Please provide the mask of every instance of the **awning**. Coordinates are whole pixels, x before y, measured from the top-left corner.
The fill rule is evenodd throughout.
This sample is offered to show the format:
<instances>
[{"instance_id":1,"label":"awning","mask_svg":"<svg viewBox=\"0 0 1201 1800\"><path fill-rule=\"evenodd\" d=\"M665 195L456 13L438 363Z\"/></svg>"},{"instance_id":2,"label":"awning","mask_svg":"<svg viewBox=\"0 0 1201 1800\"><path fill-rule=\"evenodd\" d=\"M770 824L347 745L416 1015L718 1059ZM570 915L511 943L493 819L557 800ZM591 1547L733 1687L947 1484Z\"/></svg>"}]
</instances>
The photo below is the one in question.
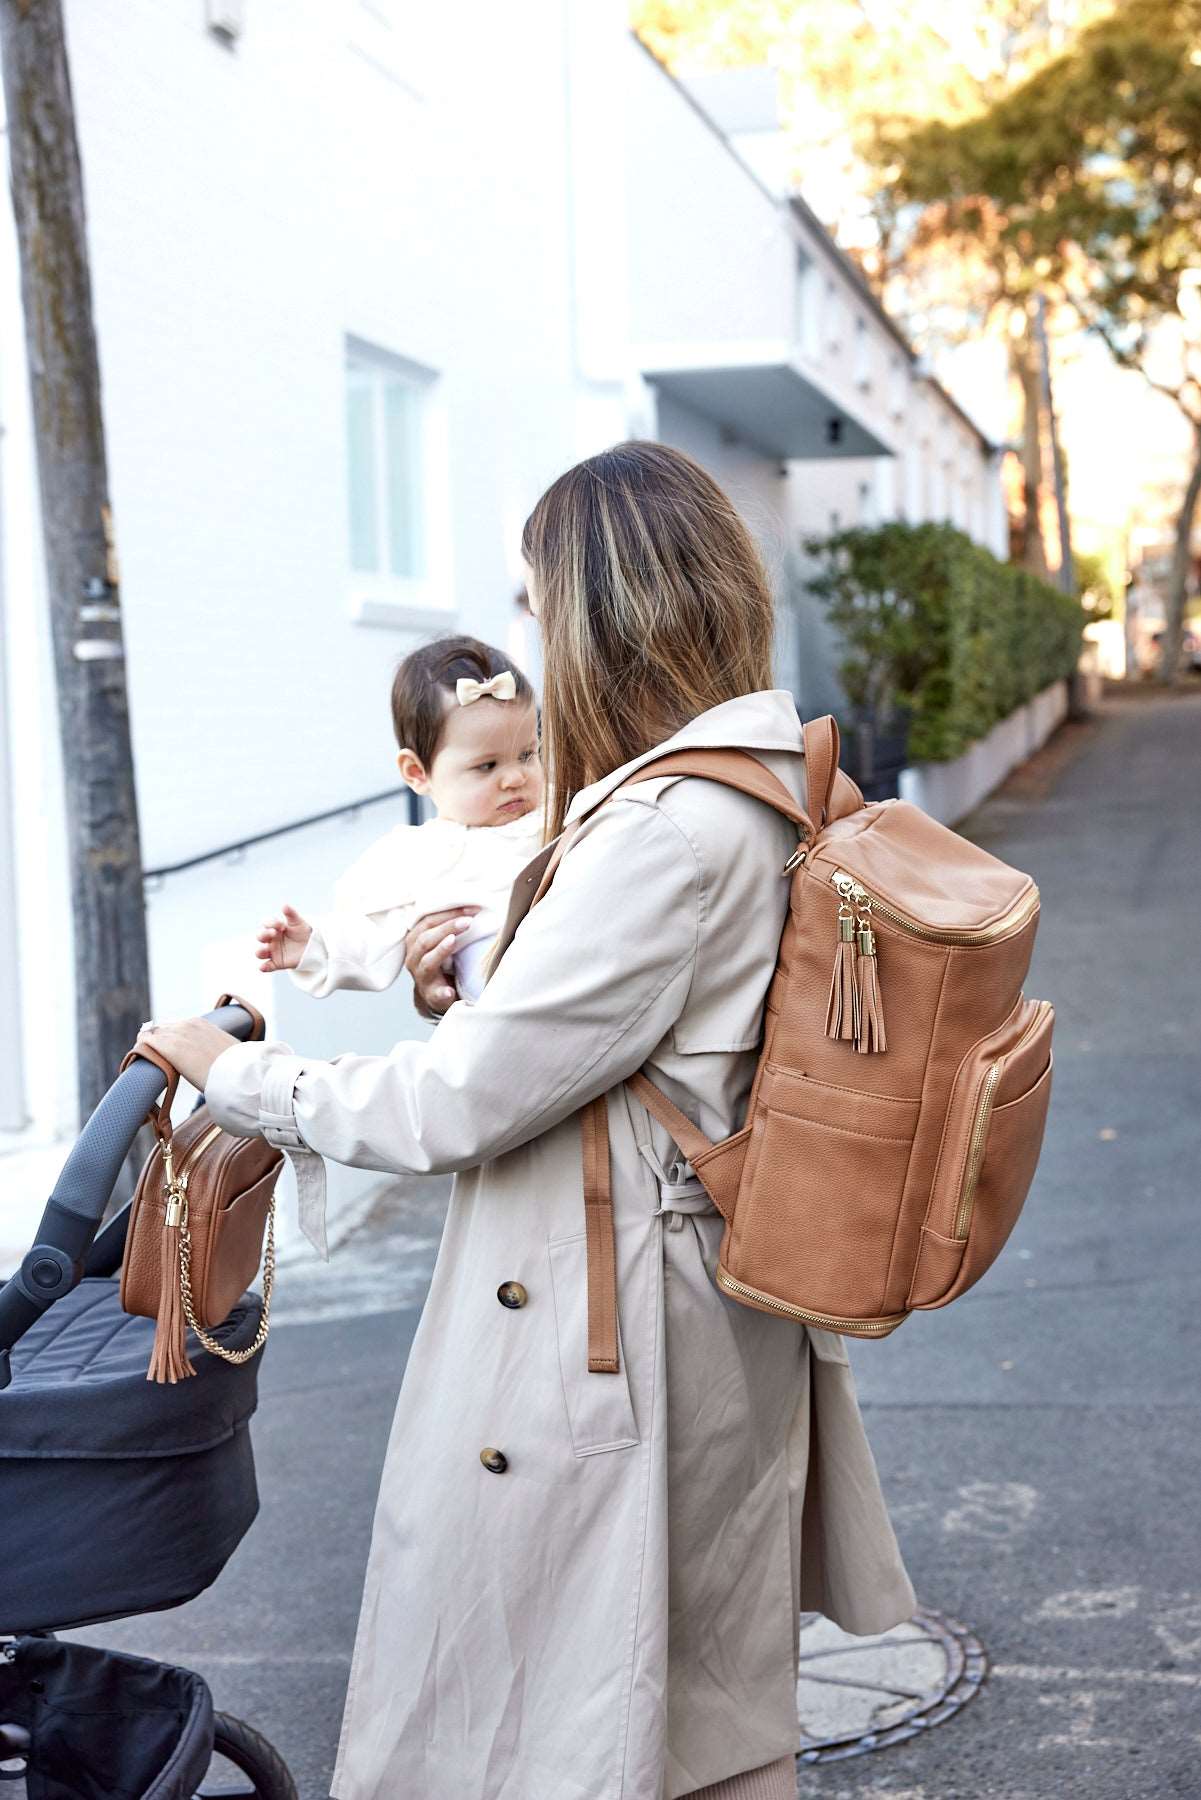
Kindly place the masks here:
<instances>
[{"instance_id":1,"label":"awning","mask_svg":"<svg viewBox=\"0 0 1201 1800\"><path fill-rule=\"evenodd\" d=\"M787 354L746 361L717 349L712 358L692 358L691 366L659 367L653 351L643 358L642 375L663 394L711 420L743 442L781 461L895 455L895 446L881 438L851 406L831 396Z\"/></svg>"}]
</instances>

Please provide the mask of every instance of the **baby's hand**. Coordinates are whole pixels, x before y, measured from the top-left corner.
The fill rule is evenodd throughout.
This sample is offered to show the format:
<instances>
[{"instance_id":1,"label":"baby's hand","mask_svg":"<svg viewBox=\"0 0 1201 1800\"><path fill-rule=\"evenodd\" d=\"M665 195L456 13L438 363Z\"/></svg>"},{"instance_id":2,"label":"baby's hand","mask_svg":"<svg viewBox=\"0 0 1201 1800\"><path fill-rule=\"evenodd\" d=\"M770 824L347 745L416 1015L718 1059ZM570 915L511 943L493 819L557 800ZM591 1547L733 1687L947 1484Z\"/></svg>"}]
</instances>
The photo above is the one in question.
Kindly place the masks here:
<instances>
[{"instance_id":1,"label":"baby's hand","mask_svg":"<svg viewBox=\"0 0 1201 1800\"><path fill-rule=\"evenodd\" d=\"M257 957L260 970L266 973L294 968L298 966L311 935L311 925L289 905L285 904L277 918L267 921L258 933Z\"/></svg>"}]
</instances>

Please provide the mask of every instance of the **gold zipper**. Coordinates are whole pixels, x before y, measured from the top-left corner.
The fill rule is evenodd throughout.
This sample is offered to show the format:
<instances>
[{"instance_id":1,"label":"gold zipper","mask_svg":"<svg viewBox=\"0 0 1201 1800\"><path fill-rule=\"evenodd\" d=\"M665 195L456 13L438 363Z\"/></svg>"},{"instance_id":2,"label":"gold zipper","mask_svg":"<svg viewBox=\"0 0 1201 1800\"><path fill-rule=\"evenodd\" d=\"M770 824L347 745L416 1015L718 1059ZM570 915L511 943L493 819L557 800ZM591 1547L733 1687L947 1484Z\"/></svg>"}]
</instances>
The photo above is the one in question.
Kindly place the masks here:
<instances>
[{"instance_id":1,"label":"gold zipper","mask_svg":"<svg viewBox=\"0 0 1201 1800\"><path fill-rule=\"evenodd\" d=\"M185 1154L177 1173L179 1178L183 1178L188 1167L205 1148L221 1133L222 1127L217 1124L213 1124L195 1141Z\"/></svg>"},{"instance_id":2,"label":"gold zipper","mask_svg":"<svg viewBox=\"0 0 1201 1800\"><path fill-rule=\"evenodd\" d=\"M177 1228L187 1224L187 1192L189 1166L200 1152L208 1146L221 1131L221 1127L214 1123L190 1146L176 1171L173 1158L173 1142L167 1141L162 1146L165 1198L164 1224L167 1229Z\"/></svg>"},{"instance_id":3,"label":"gold zipper","mask_svg":"<svg viewBox=\"0 0 1201 1800\"><path fill-rule=\"evenodd\" d=\"M719 1263L716 1282L723 1290L732 1295L750 1299L779 1313L819 1328L850 1333L854 1335L885 1335L909 1317L906 1312L869 1322L818 1313L796 1306L735 1280Z\"/></svg>"},{"instance_id":4,"label":"gold zipper","mask_svg":"<svg viewBox=\"0 0 1201 1800\"><path fill-rule=\"evenodd\" d=\"M870 902L874 911L911 935L933 942L963 945L988 944L1024 923L1039 906L1039 891L1034 888L1000 920L988 927L965 930L945 929L919 924L898 911L870 891L845 870L835 869L828 879L839 890L862 902Z\"/></svg>"},{"instance_id":5,"label":"gold zipper","mask_svg":"<svg viewBox=\"0 0 1201 1800\"><path fill-rule=\"evenodd\" d=\"M1014 1056L1031 1035L1044 1016L1049 1002L1039 1002L1025 1031L1005 1055L989 1066L977 1103L964 1181L955 1216L952 1237L958 1241L966 1241L972 1211L984 1144L996 1089L1004 1062Z\"/></svg>"},{"instance_id":6,"label":"gold zipper","mask_svg":"<svg viewBox=\"0 0 1201 1800\"><path fill-rule=\"evenodd\" d=\"M973 1205L984 1141L991 1112L994 1094L1002 1066L1000 1060L989 1066L977 1105L969 1151L967 1168L953 1226L952 1236L954 1240L965 1241Z\"/></svg>"}]
</instances>

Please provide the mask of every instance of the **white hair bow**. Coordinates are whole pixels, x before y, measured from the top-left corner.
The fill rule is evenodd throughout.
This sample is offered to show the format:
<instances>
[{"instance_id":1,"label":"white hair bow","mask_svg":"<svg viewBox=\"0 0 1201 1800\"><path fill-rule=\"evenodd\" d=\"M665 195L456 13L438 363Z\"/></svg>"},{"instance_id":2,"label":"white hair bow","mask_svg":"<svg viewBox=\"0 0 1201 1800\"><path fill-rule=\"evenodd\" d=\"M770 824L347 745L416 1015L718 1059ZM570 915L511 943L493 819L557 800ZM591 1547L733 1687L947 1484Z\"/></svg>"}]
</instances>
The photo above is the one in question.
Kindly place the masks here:
<instances>
[{"instance_id":1,"label":"white hair bow","mask_svg":"<svg viewBox=\"0 0 1201 1800\"><path fill-rule=\"evenodd\" d=\"M506 670L481 683L471 678L458 678L456 682L456 695L459 706L469 705L482 697L490 697L502 701L509 701L516 698L516 680L512 671Z\"/></svg>"}]
</instances>

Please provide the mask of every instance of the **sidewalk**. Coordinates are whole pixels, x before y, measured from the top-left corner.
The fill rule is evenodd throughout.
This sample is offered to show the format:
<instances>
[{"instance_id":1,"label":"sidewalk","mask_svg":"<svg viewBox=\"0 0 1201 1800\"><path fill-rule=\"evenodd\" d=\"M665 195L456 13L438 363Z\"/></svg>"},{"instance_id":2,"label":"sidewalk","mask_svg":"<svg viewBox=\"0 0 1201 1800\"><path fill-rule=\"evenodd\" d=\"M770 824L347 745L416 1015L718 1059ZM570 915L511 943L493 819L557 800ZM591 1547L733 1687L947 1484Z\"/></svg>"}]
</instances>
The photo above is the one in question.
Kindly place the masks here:
<instances>
[{"instance_id":1,"label":"sidewalk","mask_svg":"<svg viewBox=\"0 0 1201 1800\"><path fill-rule=\"evenodd\" d=\"M1201 695L1109 702L1094 725L1070 727L967 823L975 840L1035 874L1044 908L1029 990L1057 1004L1055 1095L1038 1179L1018 1230L989 1279L946 1313L912 1320L890 1341L852 1348L871 1433L921 1600L971 1624L993 1662L988 1686L957 1720L907 1748L813 1774L812 1791L833 1798L906 1793L907 1800L1037 1800L1055 1792L1105 1800L1142 1800L1201 1792L1197 1722L1201 1690L1201 1580L1196 1527L1201 1455L1197 1316L1201 1290L1197 1155L1201 1092L1201 979L1192 940L1201 867Z\"/></svg>"},{"instance_id":2,"label":"sidewalk","mask_svg":"<svg viewBox=\"0 0 1201 1800\"><path fill-rule=\"evenodd\" d=\"M1108 705L1094 724L1070 727L971 820L976 839L1036 875L1045 906L1030 990L1057 1005L1056 1094L1039 1178L1018 1231L987 1281L946 1312L915 1318L886 1342L853 1347L873 1443L922 1603L961 1621L981 1638L993 1667L983 1691L952 1720L892 1750L800 1771L800 1794L830 1800L1042 1800L1054 1793L1100 1800L1152 1800L1200 1792L1201 1586L1195 1518L1201 1479L1197 1320L1201 1313L1201 1214L1196 1208L1201 998L1193 925L1201 878L1201 696ZM259 1523L214 1589L189 1608L88 1633L99 1640L194 1664L212 1682L219 1705L252 1718L287 1754L306 1800L327 1794L376 1484L395 1395L432 1259L444 1187L399 1186L328 1269L299 1264L280 1287L280 1323L265 1363L256 1445L264 1507Z\"/></svg>"}]
</instances>

